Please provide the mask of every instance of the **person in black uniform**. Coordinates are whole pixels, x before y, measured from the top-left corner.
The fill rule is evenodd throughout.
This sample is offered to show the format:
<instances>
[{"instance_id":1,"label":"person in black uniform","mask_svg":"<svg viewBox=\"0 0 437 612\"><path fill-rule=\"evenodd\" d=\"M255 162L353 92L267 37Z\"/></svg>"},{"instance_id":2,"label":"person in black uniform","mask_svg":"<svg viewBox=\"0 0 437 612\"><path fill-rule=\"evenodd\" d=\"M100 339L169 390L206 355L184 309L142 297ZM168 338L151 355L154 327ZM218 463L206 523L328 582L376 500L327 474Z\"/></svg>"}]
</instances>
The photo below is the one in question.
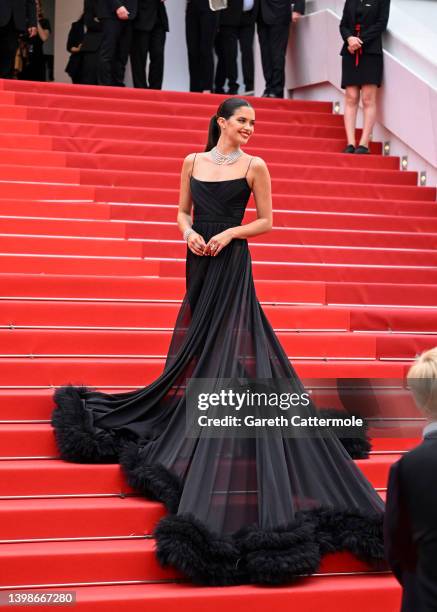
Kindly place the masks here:
<instances>
[{"instance_id":1,"label":"person in black uniform","mask_svg":"<svg viewBox=\"0 0 437 612\"><path fill-rule=\"evenodd\" d=\"M423 431L423 441L390 467L384 522L384 540L387 560L396 578L403 587L402 612L435 612L437 607L437 489L435 485L437 469L437 346L419 355L407 375L416 403L429 420Z\"/></svg>"},{"instance_id":2,"label":"person in black uniform","mask_svg":"<svg viewBox=\"0 0 437 612\"><path fill-rule=\"evenodd\" d=\"M98 64L99 52L103 39L102 24L97 16L97 0L85 0L84 5L84 19L86 31L81 48L80 53L82 59L81 74L81 84L87 84L94 85L98 84Z\"/></svg>"},{"instance_id":3,"label":"person in black uniform","mask_svg":"<svg viewBox=\"0 0 437 612\"><path fill-rule=\"evenodd\" d=\"M103 36L99 51L98 64L98 84L105 85L124 86L124 77L126 64L129 56L132 34L132 23L136 17L138 4L136 0L98 0L97 15L102 24Z\"/></svg>"},{"instance_id":4,"label":"person in black uniform","mask_svg":"<svg viewBox=\"0 0 437 612\"><path fill-rule=\"evenodd\" d=\"M18 45L18 37L21 32L27 32L30 38L36 37L37 31L36 5L35 0L0 0L0 78L12 78L14 75L14 65L15 57Z\"/></svg>"},{"instance_id":5,"label":"person in black uniform","mask_svg":"<svg viewBox=\"0 0 437 612\"><path fill-rule=\"evenodd\" d=\"M218 59L215 82L215 91L222 94L226 77L228 81L228 94L237 94L239 89L237 60L238 56L238 44L240 45L243 75L245 86L245 94L254 94L254 63L253 46L256 18L259 0L228 0L228 8L220 12L219 30L216 41L216 51Z\"/></svg>"},{"instance_id":6,"label":"person in black uniform","mask_svg":"<svg viewBox=\"0 0 437 612\"><path fill-rule=\"evenodd\" d=\"M209 0L187 0L186 9L186 36L190 81L190 92L211 92L213 88L214 70L214 57L213 53L215 37L218 29L220 11L214 11L210 9Z\"/></svg>"},{"instance_id":7,"label":"person in black uniform","mask_svg":"<svg viewBox=\"0 0 437 612\"><path fill-rule=\"evenodd\" d=\"M162 89L164 69L164 53L166 34L169 30L168 18L164 0L139 0L137 17L133 25L133 35L130 55L134 87L141 88ZM151 57L147 77L146 73L147 56Z\"/></svg>"},{"instance_id":8,"label":"person in black uniform","mask_svg":"<svg viewBox=\"0 0 437 612\"><path fill-rule=\"evenodd\" d=\"M261 53L262 64L265 81L265 90L262 97L283 98L285 81L285 58L291 21L295 24L305 11L305 0L295 0L292 12L290 0L260 0L258 10L257 27Z\"/></svg>"},{"instance_id":9,"label":"person in black uniform","mask_svg":"<svg viewBox=\"0 0 437 612\"><path fill-rule=\"evenodd\" d=\"M82 57L80 53L85 33L85 27L84 14L83 12L79 19L71 24L71 25L67 40L66 49L70 53L70 57L64 71L70 76L73 84L82 83Z\"/></svg>"},{"instance_id":10,"label":"person in black uniform","mask_svg":"<svg viewBox=\"0 0 437 612\"><path fill-rule=\"evenodd\" d=\"M22 80L38 81L43 82L47 80L46 71L46 64L44 54L44 43L49 39L51 32L51 25L48 19L45 18L40 0L35 0L37 15L37 36L31 37L27 34L25 38L28 51L28 56L29 60L18 77Z\"/></svg>"},{"instance_id":11,"label":"person in black uniform","mask_svg":"<svg viewBox=\"0 0 437 612\"><path fill-rule=\"evenodd\" d=\"M383 70L382 33L386 30L389 16L390 0L346 0L340 25L340 32L344 42L340 53L342 57L342 78L341 87L345 89L345 106L344 117L347 140L347 146L343 152L350 153L369 154L368 144L376 118L376 101L377 89L381 85ZM360 88L364 115L363 131L358 147L355 148L355 133L356 119L360 95Z\"/></svg>"}]
</instances>

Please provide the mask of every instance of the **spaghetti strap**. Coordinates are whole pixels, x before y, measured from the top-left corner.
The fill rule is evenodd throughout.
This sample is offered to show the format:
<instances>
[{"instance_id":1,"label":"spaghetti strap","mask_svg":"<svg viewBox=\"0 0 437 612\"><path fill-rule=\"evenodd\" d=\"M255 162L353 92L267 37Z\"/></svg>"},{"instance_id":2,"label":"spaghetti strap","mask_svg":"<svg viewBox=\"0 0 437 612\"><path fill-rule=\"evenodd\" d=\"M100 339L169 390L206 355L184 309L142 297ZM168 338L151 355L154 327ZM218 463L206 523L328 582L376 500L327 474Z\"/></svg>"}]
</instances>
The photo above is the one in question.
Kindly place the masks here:
<instances>
[{"instance_id":1,"label":"spaghetti strap","mask_svg":"<svg viewBox=\"0 0 437 612\"><path fill-rule=\"evenodd\" d=\"M193 175L194 166L197 155L197 153L195 153L192 166L190 176L191 178Z\"/></svg>"},{"instance_id":2,"label":"spaghetti strap","mask_svg":"<svg viewBox=\"0 0 437 612\"><path fill-rule=\"evenodd\" d=\"M246 179L247 175L247 174L249 170L251 163L253 159L253 156L252 156L249 162L245 176Z\"/></svg>"}]
</instances>

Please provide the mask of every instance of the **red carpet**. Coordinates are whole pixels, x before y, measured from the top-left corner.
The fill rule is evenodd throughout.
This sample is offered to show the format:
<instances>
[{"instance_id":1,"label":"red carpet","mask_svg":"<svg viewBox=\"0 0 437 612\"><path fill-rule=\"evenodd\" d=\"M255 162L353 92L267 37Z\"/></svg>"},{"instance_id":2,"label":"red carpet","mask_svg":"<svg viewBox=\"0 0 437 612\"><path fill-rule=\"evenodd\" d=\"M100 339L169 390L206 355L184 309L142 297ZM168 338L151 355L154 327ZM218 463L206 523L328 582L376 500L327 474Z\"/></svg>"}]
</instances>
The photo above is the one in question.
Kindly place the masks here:
<instances>
[{"instance_id":1,"label":"red carpet","mask_svg":"<svg viewBox=\"0 0 437 612\"><path fill-rule=\"evenodd\" d=\"M1 589L48 586L77 591L77 610L111 612L121 603L127 612L147 609L151 612L238 610L300 610L397 612L401 591L391 574L375 574L349 555L334 555L325 560L318 576L302 579L294 586L279 588L250 587L200 588L176 582L176 573L158 567L150 533L163 512L162 505L137 497L127 485L118 465L71 464L58 459L50 422L53 387L72 381L116 392L146 385L161 373L179 302L184 294L185 248L175 224L181 159L190 151L203 149L209 117L214 113L221 96L0 81L0 280L2 289L0 304L0 448L0 539ZM273 180L274 231L249 241L258 296L299 376L307 378L389 377L403 379L416 353L436 345L437 254L436 189L417 186L417 173L399 171L399 158L381 156L381 143L372 143L372 156L344 155L343 117L333 114L329 102L255 99L257 115L257 131L246 151L262 156L269 165ZM402 428L394 422L370 430L375 437L370 458L357 463L384 498L388 467L420 437L421 422L406 421ZM399 387L381 403L386 417L416 417L408 391ZM340 405L336 387L315 391L315 399L322 405ZM255 204L250 200L245 221L255 218Z\"/></svg>"}]
</instances>

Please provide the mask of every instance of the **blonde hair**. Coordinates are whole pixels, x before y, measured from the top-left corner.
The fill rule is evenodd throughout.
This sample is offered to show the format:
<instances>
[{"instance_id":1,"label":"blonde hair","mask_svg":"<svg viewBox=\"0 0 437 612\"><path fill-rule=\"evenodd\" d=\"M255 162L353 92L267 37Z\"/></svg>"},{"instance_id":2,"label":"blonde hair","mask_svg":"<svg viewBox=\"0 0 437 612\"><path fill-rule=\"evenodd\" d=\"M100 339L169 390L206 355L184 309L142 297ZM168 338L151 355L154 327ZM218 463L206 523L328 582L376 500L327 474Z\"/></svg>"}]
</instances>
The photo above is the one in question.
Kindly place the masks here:
<instances>
[{"instance_id":1,"label":"blonde hair","mask_svg":"<svg viewBox=\"0 0 437 612\"><path fill-rule=\"evenodd\" d=\"M410 386L416 403L423 412L437 420L437 346L416 356L415 361L407 373L407 379Z\"/></svg>"}]
</instances>

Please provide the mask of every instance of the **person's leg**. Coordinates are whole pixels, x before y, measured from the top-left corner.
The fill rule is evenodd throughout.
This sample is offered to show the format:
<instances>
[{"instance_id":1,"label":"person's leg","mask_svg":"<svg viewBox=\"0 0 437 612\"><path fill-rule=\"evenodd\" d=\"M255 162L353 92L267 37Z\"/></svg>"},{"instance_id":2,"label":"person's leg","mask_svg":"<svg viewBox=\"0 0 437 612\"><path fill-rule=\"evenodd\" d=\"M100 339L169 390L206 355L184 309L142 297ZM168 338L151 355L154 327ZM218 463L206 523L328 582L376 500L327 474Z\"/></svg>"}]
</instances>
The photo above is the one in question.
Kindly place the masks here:
<instances>
[{"instance_id":1,"label":"person's leg","mask_svg":"<svg viewBox=\"0 0 437 612\"><path fill-rule=\"evenodd\" d=\"M255 28L255 24L248 24L250 25L245 25L239 28L239 38L242 60L242 67L245 86L246 91L254 91L254 58L253 47Z\"/></svg>"},{"instance_id":2,"label":"person's leg","mask_svg":"<svg viewBox=\"0 0 437 612\"><path fill-rule=\"evenodd\" d=\"M121 31L122 23L119 19L106 18L101 20L103 35L98 57L98 85L115 85L114 76L114 67L119 37Z\"/></svg>"},{"instance_id":3,"label":"person's leg","mask_svg":"<svg viewBox=\"0 0 437 612\"><path fill-rule=\"evenodd\" d=\"M226 63L224 45L225 44L223 28L219 28L215 38L214 47L217 58L215 73L214 84L214 92L220 94L224 93L224 87L227 76L226 69Z\"/></svg>"},{"instance_id":4,"label":"person's leg","mask_svg":"<svg viewBox=\"0 0 437 612\"><path fill-rule=\"evenodd\" d=\"M193 3L193 1L187 2L185 26L186 24L186 39L190 80L190 92L201 92L200 73L200 15L198 6Z\"/></svg>"},{"instance_id":5,"label":"person's leg","mask_svg":"<svg viewBox=\"0 0 437 612\"><path fill-rule=\"evenodd\" d=\"M260 48L263 73L265 81L265 89L264 93L267 94L271 92L272 83L273 65L270 43L270 26L265 23L261 16L257 23L257 29Z\"/></svg>"},{"instance_id":6,"label":"person's leg","mask_svg":"<svg viewBox=\"0 0 437 612\"><path fill-rule=\"evenodd\" d=\"M214 72L214 56L213 51L215 38L217 33L219 21L219 13L210 9L208 4L207 6L202 7L200 17L201 21L200 26L200 75L201 91L206 92L211 92L213 88Z\"/></svg>"},{"instance_id":7,"label":"person's leg","mask_svg":"<svg viewBox=\"0 0 437 612\"><path fill-rule=\"evenodd\" d=\"M86 84L95 85L98 83L97 74L97 67L98 51L96 52L88 52L82 53L82 65L81 76L79 82L82 84Z\"/></svg>"},{"instance_id":8,"label":"person's leg","mask_svg":"<svg viewBox=\"0 0 437 612\"><path fill-rule=\"evenodd\" d=\"M132 41L132 33L133 29L132 25L132 21L125 21L123 22L118 42L116 56L114 64L114 77L116 86L123 87L125 86L124 80L125 76L125 70L128 59Z\"/></svg>"},{"instance_id":9,"label":"person's leg","mask_svg":"<svg viewBox=\"0 0 437 612\"><path fill-rule=\"evenodd\" d=\"M368 148L369 141L376 118L376 109L377 85L371 84L362 85L361 94L361 98L363 106L363 129L361 138L359 144Z\"/></svg>"},{"instance_id":10,"label":"person's leg","mask_svg":"<svg viewBox=\"0 0 437 612\"><path fill-rule=\"evenodd\" d=\"M345 90L344 122L348 145L351 145L355 147L355 130L357 113L360 94L359 87L357 86L347 86Z\"/></svg>"},{"instance_id":11,"label":"person's leg","mask_svg":"<svg viewBox=\"0 0 437 612\"><path fill-rule=\"evenodd\" d=\"M0 28L0 78L13 78L14 74L14 69L15 57L18 46L18 34L13 23L12 18L9 23L3 27Z\"/></svg>"},{"instance_id":12,"label":"person's leg","mask_svg":"<svg viewBox=\"0 0 437 612\"><path fill-rule=\"evenodd\" d=\"M150 89L161 89L162 87L164 72L164 54L166 35L166 31L160 26L156 26L151 32L149 48L150 60L148 80Z\"/></svg>"},{"instance_id":13,"label":"person's leg","mask_svg":"<svg viewBox=\"0 0 437 612\"><path fill-rule=\"evenodd\" d=\"M130 52L131 67L133 84L135 88L148 88L148 85L146 77L146 70L147 56L149 51L150 37L150 32L141 30L136 30L134 29L132 33L132 42Z\"/></svg>"},{"instance_id":14,"label":"person's leg","mask_svg":"<svg viewBox=\"0 0 437 612\"><path fill-rule=\"evenodd\" d=\"M226 65L226 72L228 79L228 94L238 94L239 84L237 80L238 76L238 67L237 63L238 53L238 27L234 26L223 26L224 34L224 49Z\"/></svg>"},{"instance_id":15,"label":"person's leg","mask_svg":"<svg viewBox=\"0 0 437 612\"><path fill-rule=\"evenodd\" d=\"M272 61L273 65L272 70L271 91L278 97L284 97L285 75L285 59L289 34L290 25L280 24L271 26L270 35L270 41Z\"/></svg>"}]
</instances>

